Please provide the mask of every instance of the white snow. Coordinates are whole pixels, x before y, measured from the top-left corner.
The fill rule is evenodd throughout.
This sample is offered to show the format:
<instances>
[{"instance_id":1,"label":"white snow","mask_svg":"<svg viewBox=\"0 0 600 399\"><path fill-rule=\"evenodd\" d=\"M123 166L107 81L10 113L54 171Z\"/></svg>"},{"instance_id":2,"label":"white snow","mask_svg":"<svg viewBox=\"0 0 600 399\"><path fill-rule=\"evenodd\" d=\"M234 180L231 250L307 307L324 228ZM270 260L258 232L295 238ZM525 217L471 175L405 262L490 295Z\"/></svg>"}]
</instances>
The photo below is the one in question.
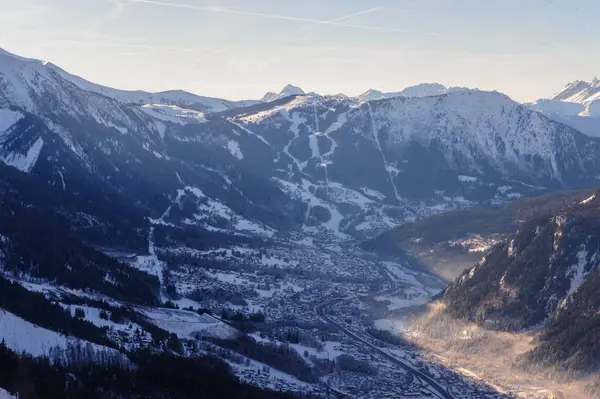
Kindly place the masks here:
<instances>
[{"instance_id":1,"label":"white snow","mask_svg":"<svg viewBox=\"0 0 600 399\"><path fill-rule=\"evenodd\" d=\"M0 160L6 164L14 167L24 172L28 173L32 170L36 163L39 157L42 148L44 144L43 140L40 136L36 141L28 150L26 154L13 153L0 157Z\"/></svg>"},{"instance_id":2,"label":"white snow","mask_svg":"<svg viewBox=\"0 0 600 399\"><path fill-rule=\"evenodd\" d=\"M234 372L241 380L251 384L257 384L258 381L263 380L265 383L259 383L259 385L272 389L280 389L283 384L286 390L291 390L299 392L310 392L311 388L311 384L304 382L289 374L280 371L264 364L248 358L249 362L248 366L230 362L228 362ZM264 368L269 370L268 374L263 373Z\"/></svg>"},{"instance_id":3,"label":"white snow","mask_svg":"<svg viewBox=\"0 0 600 399\"><path fill-rule=\"evenodd\" d=\"M365 106L353 114L351 119L357 119L362 121L372 115L375 132L377 126L386 131L388 139L385 144L390 148L396 148L414 140L427 149L434 140L440 148L445 149L442 154L450 164L462 163L475 172L481 172L485 165L489 164L500 173L508 177L511 172L509 166L513 166L536 177L543 173L551 173L554 178L561 179L556 156L557 142L560 126L550 121L540 114L532 111L525 118L527 125L523 126L523 107L500 93L468 90L457 92L439 97L409 98L396 98L377 103L377 109ZM564 151L578 152L574 137L568 134L560 141ZM537 157L543 162L543 167L527 161L526 156ZM584 161L576 157L573 162L581 165ZM365 131L363 135L368 138L373 133ZM479 156L485 156L485 164Z\"/></svg>"},{"instance_id":4,"label":"white snow","mask_svg":"<svg viewBox=\"0 0 600 399\"><path fill-rule=\"evenodd\" d=\"M530 108L547 115L558 116L576 116L580 114L585 111L585 105L577 103L560 101L561 100L545 99L540 99L532 103L527 104Z\"/></svg>"},{"instance_id":5,"label":"white snow","mask_svg":"<svg viewBox=\"0 0 600 399\"><path fill-rule=\"evenodd\" d=\"M375 198L381 201L385 199L385 195L382 193L378 191L371 189L367 187L362 187L361 189L365 195L367 195Z\"/></svg>"},{"instance_id":6,"label":"white snow","mask_svg":"<svg viewBox=\"0 0 600 399\"><path fill-rule=\"evenodd\" d=\"M358 206L362 209L366 209L368 205L375 204L375 201L367 197L360 192L348 188L339 183L335 182L329 182L328 187L327 194L329 198L335 202L340 203L350 203Z\"/></svg>"},{"instance_id":7,"label":"white snow","mask_svg":"<svg viewBox=\"0 0 600 399\"><path fill-rule=\"evenodd\" d=\"M24 117L20 112L7 109L0 109L0 138L4 132L10 127Z\"/></svg>"},{"instance_id":8,"label":"white snow","mask_svg":"<svg viewBox=\"0 0 600 399\"><path fill-rule=\"evenodd\" d=\"M322 226L343 237L346 235L340 233L340 225L343 220L343 216L334 206L329 204L317 197L311 193L310 188L313 185L308 181L303 178L303 188L304 190L300 192L300 196L308 199L309 205L307 212L307 217L309 213L311 208L316 205L326 208L330 212L331 216L327 222L322 223Z\"/></svg>"},{"instance_id":9,"label":"white snow","mask_svg":"<svg viewBox=\"0 0 600 399\"><path fill-rule=\"evenodd\" d=\"M19 353L24 352L33 356L41 356L48 355L49 350L55 347L65 348L70 344L80 344L85 345L90 344L95 351L102 351L118 353L114 349L91 343L71 337L64 336L58 333L35 325L9 312L0 309L0 340L4 339L8 347L12 350Z\"/></svg>"},{"instance_id":10,"label":"white snow","mask_svg":"<svg viewBox=\"0 0 600 399\"><path fill-rule=\"evenodd\" d=\"M258 112L254 114L246 115L240 118L239 120L248 123L257 124L268 118L279 114L283 115L287 115L292 112L298 108L306 105L312 102L314 98L311 96L300 96L287 103L279 106L274 107L265 111ZM233 123L237 125L234 121Z\"/></svg>"},{"instance_id":11,"label":"white snow","mask_svg":"<svg viewBox=\"0 0 600 399\"><path fill-rule=\"evenodd\" d=\"M312 134L311 133L308 137L311 151L311 156L312 158L316 158L320 156L320 154L317 137L318 137L316 133Z\"/></svg>"},{"instance_id":12,"label":"white snow","mask_svg":"<svg viewBox=\"0 0 600 399\"><path fill-rule=\"evenodd\" d=\"M569 289L567 295L571 295L580 287L584 280L586 275L585 270L587 263L587 255L588 253L583 244L577 254L577 263L569 268L568 275L571 276L570 288Z\"/></svg>"},{"instance_id":13,"label":"white snow","mask_svg":"<svg viewBox=\"0 0 600 399\"><path fill-rule=\"evenodd\" d=\"M476 177L463 175L459 175L458 177L459 181L464 182L476 182L478 179Z\"/></svg>"},{"instance_id":14,"label":"white snow","mask_svg":"<svg viewBox=\"0 0 600 399\"><path fill-rule=\"evenodd\" d=\"M596 196L596 194L593 194L592 196L580 202L580 204L585 205L589 204L590 203L595 200Z\"/></svg>"},{"instance_id":15,"label":"white snow","mask_svg":"<svg viewBox=\"0 0 600 399\"><path fill-rule=\"evenodd\" d=\"M273 236L275 230L266 226L259 225L259 224L240 217L238 217L234 227L237 230L257 233L260 234L264 234L268 236Z\"/></svg>"},{"instance_id":16,"label":"white snow","mask_svg":"<svg viewBox=\"0 0 600 399\"><path fill-rule=\"evenodd\" d=\"M0 388L0 399L17 399L17 397L13 395L12 395L4 389Z\"/></svg>"},{"instance_id":17,"label":"white snow","mask_svg":"<svg viewBox=\"0 0 600 399\"><path fill-rule=\"evenodd\" d=\"M227 144L227 147L230 153L235 157L240 160L244 158L243 154L240 149L239 143L237 141L233 140L229 140Z\"/></svg>"},{"instance_id":18,"label":"white snow","mask_svg":"<svg viewBox=\"0 0 600 399\"><path fill-rule=\"evenodd\" d=\"M247 128L243 126L239 123L237 123L233 121L231 121L233 124L243 131L255 137L261 141L265 144L272 148L271 144L267 141L260 135L253 132Z\"/></svg>"},{"instance_id":19,"label":"white snow","mask_svg":"<svg viewBox=\"0 0 600 399\"><path fill-rule=\"evenodd\" d=\"M306 93L302 89L296 86L290 85L289 84L283 88L278 94L274 92L269 92L264 95L261 101L266 102L271 102L283 98L293 95L303 95Z\"/></svg>"},{"instance_id":20,"label":"white snow","mask_svg":"<svg viewBox=\"0 0 600 399\"><path fill-rule=\"evenodd\" d=\"M156 104L145 104L139 108L145 113L157 119L167 122L175 123L181 125L189 123L206 123L205 115L201 112L194 110L182 108L174 105Z\"/></svg>"},{"instance_id":21,"label":"white snow","mask_svg":"<svg viewBox=\"0 0 600 399\"><path fill-rule=\"evenodd\" d=\"M226 205L214 199L207 197L201 189L191 186L186 186L185 189L179 189L175 203L179 203L181 197L187 193L194 195L198 199L203 201L198 204L198 212L194 214L195 221L205 223L210 222L215 216L231 223L231 228L235 230L256 233L267 236L271 236L276 232L271 228L244 218L235 212ZM219 227L203 225L204 228L211 229L219 229L216 231L221 231L226 232L227 230ZM189 224L194 224L194 221L188 220Z\"/></svg>"},{"instance_id":22,"label":"white snow","mask_svg":"<svg viewBox=\"0 0 600 399\"><path fill-rule=\"evenodd\" d=\"M450 93L458 91L468 90L467 88L459 87L445 87L444 85L437 83L422 83L417 85L407 87L401 91L397 92L391 92L385 93L374 89L370 89L364 93L356 97L360 101L364 102L399 97L419 97L436 96Z\"/></svg>"},{"instance_id":23,"label":"white snow","mask_svg":"<svg viewBox=\"0 0 600 399\"><path fill-rule=\"evenodd\" d=\"M287 344L292 348L296 350L300 356L304 356L304 351L308 352L309 356L315 356L316 358L333 360L346 352L340 349L340 344L336 342L330 341L325 341L324 344L323 350L320 351L315 348L299 344Z\"/></svg>"},{"instance_id":24,"label":"white snow","mask_svg":"<svg viewBox=\"0 0 600 399\"><path fill-rule=\"evenodd\" d=\"M372 134L377 145L378 150L381 154L383 162L384 162L385 168L388 173L390 182L393 188L396 200L400 202L400 196L397 189L391 170L384 153L379 137L379 133L376 122L372 106L368 101L367 104L368 110L371 121L372 130Z\"/></svg>"},{"instance_id":25,"label":"white snow","mask_svg":"<svg viewBox=\"0 0 600 399\"><path fill-rule=\"evenodd\" d=\"M235 336L238 333L236 329L224 323L218 319L210 315L206 314L200 315L194 312L184 310L153 308L140 308L140 310L150 318L152 323L156 324L159 327L176 334L182 338L189 338L198 334L209 335L221 338L227 338Z\"/></svg>"},{"instance_id":26,"label":"white snow","mask_svg":"<svg viewBox=\"0 0 600 399\"><path fill-rule=\"evenodd\" d=\"M143 271L151 275L157 276L160 282L161 288L164 286L163 277L163 271L166 266L166 262L160 261L157 256L154 241L154 226L151 226L149 230L148 239L148 249L149 255L137 255L129 264L133 267ZM161 290L161 299L165 301L164 295ZM156 223L151 220L151 223L156 224ZM159 223L163 221L160 219Z\"/></svg>"},{"instance_id":27,"label":"white snow","mask_svg":"<svg viewBox=\"0 0 600 399\"><path fill-rule=\"evenodd\" d=\"M595 78L590 81L582 81L580 80L569 83L558 93L551 97L551 100L557 100L565 102L584 104L596 100L600 95L600 79Z\"/></svg>"}]
</instances>

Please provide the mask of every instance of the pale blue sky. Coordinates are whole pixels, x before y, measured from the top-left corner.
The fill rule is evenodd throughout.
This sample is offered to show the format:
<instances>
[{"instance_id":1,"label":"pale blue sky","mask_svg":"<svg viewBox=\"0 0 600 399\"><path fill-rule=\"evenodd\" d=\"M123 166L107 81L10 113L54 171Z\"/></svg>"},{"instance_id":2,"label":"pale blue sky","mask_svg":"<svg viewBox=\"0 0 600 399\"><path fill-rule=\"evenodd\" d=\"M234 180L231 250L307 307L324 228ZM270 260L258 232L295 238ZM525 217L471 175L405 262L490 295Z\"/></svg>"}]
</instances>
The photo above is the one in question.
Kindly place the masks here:
<instances>
[{"instance_id":1,"label":"pale blue sky","mask_svg":"<svg viewBox=\"0 0 600 399\"><path fill-rule=\"evenodd\" d=\"M343 92L352 96L371 88L394 92L415 83L436 81L447 85L499 90L522 102L550 95L572 80L589 79L600 74L600 0L200 0L0 0L0 47L23 56L48 60L71 72L101 84L127 89L162 90L180 88L199 94L234 99L259 98L267 91L278 91L289 82L307 90L328 94Z\"/></svg>"}]
</instances>

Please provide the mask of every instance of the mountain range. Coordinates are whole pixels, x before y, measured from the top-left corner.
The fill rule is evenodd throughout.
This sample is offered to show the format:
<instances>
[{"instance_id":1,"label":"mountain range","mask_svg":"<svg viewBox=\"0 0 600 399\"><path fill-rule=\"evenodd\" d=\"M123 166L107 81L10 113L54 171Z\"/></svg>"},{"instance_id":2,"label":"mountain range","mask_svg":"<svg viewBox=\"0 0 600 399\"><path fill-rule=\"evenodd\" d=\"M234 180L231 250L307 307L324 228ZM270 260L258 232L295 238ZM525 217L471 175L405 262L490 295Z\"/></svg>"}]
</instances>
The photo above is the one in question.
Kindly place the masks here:
<instances>
[{"instance_id":1,"label":"mountain range","mask_svg":"<svg viewBox=\"0 0 600 399\"><path fill-rule=\"evenodd\" d=\"M197 218L197 209L182 213L177 221L223 229L241 226L268 234L271 229L318 230L325 234L345 234L363 236L409 219L457 207L498 203L550 189L583 187L594 184L599 173L598 142L523 106L496 92L461 90L430 97L394 97L368 102L346 97L295 94L278 99L273 106L254 103L247 107L221 102L219 106L202 103L206 112L198 111L202 97L178 97L174 93L145 95L137 100L165 100L166 104L132 102L122 91L111 91L60 71L56 66L3 53L0 66L2 108L1 160L67 191L96 190L124 197L157 219L174 203L180 205L185 199L205 206L211 217Z\"/></svg>"},{"instance_id":2,"label":"mountain range","mask_svg":"<svg viewBox=\"0 0 600 399\"><path fill-rule=\"evenodd\" d=\"M154 93L118 90L95 84L62 70L58 66L0 51L0 261L4 284L23 298L44 302L52 314L75 320L53 302L66 301L117 315L122 314L140 329L135 344L73 320L67 333L96 345L134 347L145 339L157 348L186 352L164 328L164 318L199 318L206 310L157 316L154 324L148 321L156 306L200 303L177 293L182 289L200 301L223 296L239 310L244 301L225 291L208 292L192 285L207 282L209 265L219 270L216 279L232 280L224 271L239 265L234 282L258 260L264 268L253 272L250 281L266 276L281 286L279 265L292 276L327 278L335 296L321 297L323 285L307 292L318 295L301 303L313 309L315 300L339 298L344 283L359 293L363 274L375 269L372 288L388 283L392 294L409 284L423 289L425 300L442 282L421 268L408 253L396 258L403 274L420 277L394 281L390 272L378 273L387 264L355 249L363 241L396 226L453 210L496 208L518 199L569 189L588 189L597 185L600 174L600 139L583 133L563 119L564 109L584 106L586 121L594 118L598 82L577 82L549 100L521 105L502 93L424 83L392 94L371 90L359 96L309 94L290 84L279 93L267 93L261 100L233 101L199 96L182 91ZM454 315L505 329L528 328L549 318L563 324L561 309L589 309L590 297L586 276L596 276L594 231L597 200L593 197L558 214L527 223L509 240L492 248L485 259L449 286L445 299ZM15 300L0 294L0 308L25 319L32 315ZM297 374L314 383L313 370L287 348L286 354L303 366ZM270 284L257 283L251 298L261 298L273 290ZM52 321L37 314L30 321L43 328L56 329ZM292 284L285 291L295 298L303 291ZM276 261L267 251L283 251L287 255ZM315 328L314 320L301 325L308 331ZM39 287L44 284L59 285L59 291ZM29 297L29 288L45 294ZM214 306L227 315L222 302ZM542 271L548 259L552 267ZM219 325L225 332L232 325Z\"/></svg>"}]
</instances>

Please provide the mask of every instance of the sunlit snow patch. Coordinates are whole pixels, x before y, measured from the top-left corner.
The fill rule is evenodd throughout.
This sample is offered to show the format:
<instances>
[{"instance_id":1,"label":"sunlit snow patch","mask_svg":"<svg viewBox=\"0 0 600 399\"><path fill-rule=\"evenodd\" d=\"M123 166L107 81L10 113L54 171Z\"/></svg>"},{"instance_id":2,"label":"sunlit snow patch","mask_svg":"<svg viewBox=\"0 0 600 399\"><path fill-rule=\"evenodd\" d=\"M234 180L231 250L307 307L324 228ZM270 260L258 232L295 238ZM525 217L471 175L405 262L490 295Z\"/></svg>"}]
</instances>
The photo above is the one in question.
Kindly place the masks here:
<instances>
[{"instance_id":1,"label":"sunlit snow patch","mask_svg":"<svg viewBox=\"0 0 600 399\"><path fill-rule=\"evenodd\" d=\"M233 140L229 140L227 146L227 148L232 155L241 160L244 158L243 154L240 149L239 143L237 141Z\"/></svg>"},{"instance_id":2,"label":"sunlit snow patch","mask_svg":"<svg viewBox=\"0 0 600 399\"><path fill-rule=\"evenodd\" d=\"M195 110L187 109L172 105L156 104L145 104L140 109L148 115L163 121L180 124L195 123L202 123L206 122L204 114Z\"/></svg>"},{"instance_id":3,"label":"sunlit snow patch","mask_svg":"<svg viewBox=\"0 0 600 399\"><path fill-rule=\"evenodd\" d=\"M592 202L596 197L596 195L595 194L590 197L580 202L580 204L585 205L586 205Z\"/></svg>"}]
</instances>

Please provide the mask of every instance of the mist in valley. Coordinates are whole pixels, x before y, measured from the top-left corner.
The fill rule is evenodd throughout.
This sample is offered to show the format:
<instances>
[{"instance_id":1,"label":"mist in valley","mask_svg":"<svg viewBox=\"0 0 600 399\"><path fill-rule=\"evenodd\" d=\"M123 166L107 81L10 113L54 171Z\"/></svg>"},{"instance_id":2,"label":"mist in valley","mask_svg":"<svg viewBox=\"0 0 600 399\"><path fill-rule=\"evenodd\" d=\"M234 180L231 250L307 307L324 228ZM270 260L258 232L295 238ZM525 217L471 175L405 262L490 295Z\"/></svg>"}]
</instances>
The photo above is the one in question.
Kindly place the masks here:
<instances>
[{"instance_id":1,"label":"mist in valley","mask_svg":"<svg viewBox=\"0 0 600 399\"><path fill-rule=\"evenodd\" d=\"M375 322L379 328L388 330L419 348L423 357L433 362L438 362L468 378L484 382L493 387L499 392L519 398L556 398L575 399L598 398L597 383L589 376L581 375L577 378L557 369L546 368L526 363L522 358L524 354L535 348L540 329L533 329L516 333L488 330L476 324L454 318L445 312L446 305L440 301L435 301L424 306L397 313Z\"/></svg>"}]
</instances>

